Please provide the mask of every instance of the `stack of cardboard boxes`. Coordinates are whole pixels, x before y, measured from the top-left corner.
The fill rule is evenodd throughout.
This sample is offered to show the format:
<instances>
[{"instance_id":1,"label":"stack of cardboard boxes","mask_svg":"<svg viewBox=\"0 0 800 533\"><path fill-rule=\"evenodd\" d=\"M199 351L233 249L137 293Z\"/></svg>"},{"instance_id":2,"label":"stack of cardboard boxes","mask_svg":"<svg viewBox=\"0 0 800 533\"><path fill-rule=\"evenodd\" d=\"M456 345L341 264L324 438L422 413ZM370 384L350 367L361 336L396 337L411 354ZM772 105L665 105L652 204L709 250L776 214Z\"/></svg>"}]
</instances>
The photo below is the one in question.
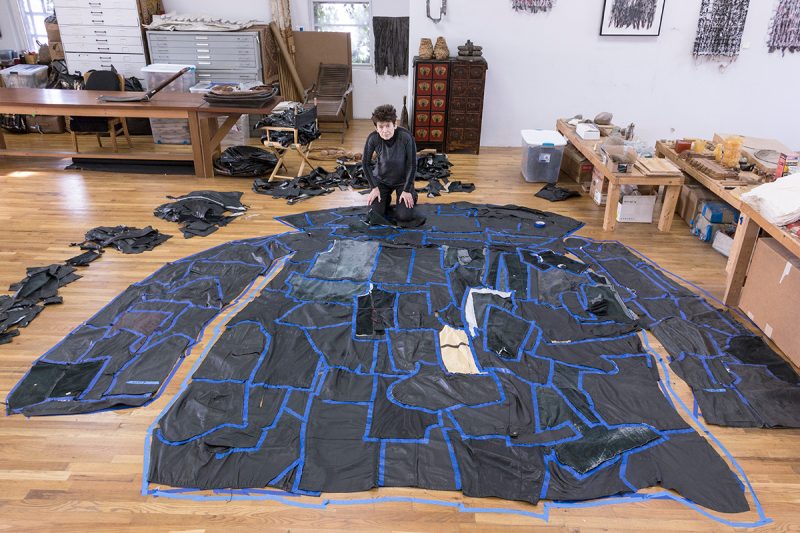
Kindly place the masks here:
<instances>
[{"instance_id":1,"label":"stack of cardboard boxes","mask_svg":"<svg viewBox=\"0 0 800 533\"><path fill-rule=\"evenodd\" d=\"M685 222L690 226L692 233L705 242L711 242L713 248L728 257L733 241L733 237L738 217L738 212L694 180L687 177L678 200L676 211Z\"/></svg>"},{"instance_id":2,"label":"stack of cardboard boxes","mask_svg":"<svg viewBox=\"0 0 800 533\"><path fill-rule=\"evenodd\" d=\"M592 179L593 166L591 162L585 157L569 142L565 147L561 163L560 171L564 176L573 180L579 184L583 192L589 192Z\"/></svg>"}]
</instances>

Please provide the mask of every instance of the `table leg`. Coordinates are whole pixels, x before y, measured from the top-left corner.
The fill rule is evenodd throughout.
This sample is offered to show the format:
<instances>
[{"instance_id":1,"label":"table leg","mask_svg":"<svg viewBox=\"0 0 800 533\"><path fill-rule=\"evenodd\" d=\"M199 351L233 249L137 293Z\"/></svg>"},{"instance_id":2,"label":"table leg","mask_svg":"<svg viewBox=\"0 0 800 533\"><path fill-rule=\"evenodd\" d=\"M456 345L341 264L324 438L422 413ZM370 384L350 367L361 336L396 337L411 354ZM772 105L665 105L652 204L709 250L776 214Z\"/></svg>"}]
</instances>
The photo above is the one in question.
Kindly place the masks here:
<instances>
[{"instance_id":1,"label":"table leg","mask_svg":"<svg viewBox=\"0 0 800 533\"><path fill-rule=\"evenodd\" d=\"M195 169L195 176L203 178L213 176L213 169L211 175L206 167L206 160L203 155L205 149L203 141L201 123L197 111L189 111L188 116L189 126L194 165Z\"/></svg>"},{"instance_id":2,"label":"table leg","mask_svg":"<svg viewBox=\"0 0 800 533\"><path fill-rule=\"evenodd\" d=\"M733 307L738 306L750 261L757 241L760 229L758 225L749 217L742 215L739 225L736 231L728 262L728 274L723 302L727 305Z\"/></svg>"},{"instance_id":3,"label":"table leg","mask_svg":"<svg viewBox=\"0 0 800 533\"><path fill-rule=\"evenodd\" d=\"M216 117L202 117L199 119L201 136L203 148L202 155L207 175L206 177L214 177L214 169L213 165L215 157L219 155L219 141L215 147L213 141L218 129L218 123Z\"/></svg>"},{"instance_id":4,"label":"table leg","mask_svg":"<svg viewBox=\"0 0 800 533\"><path fill-rule=\"evenodd\" d=\"M0 129L0 149L6 149L7 146L6 145L4 135L1 127Z\"/></svg>"},{"instance_id":5,"label":"table leg","mask_svg":"<svg viewBox=\"0 0 800 533\"><path fill-rule=\"evenodd\" d=\"M603 229L606 231L614 231L616 224L616 219L620 194L620 187L609 180L607 196L607 200L604 218Z\"/></svg>"},{"instance_id":6,"label":"table leg","mask_svg":"<svg viewBox=\"0 0 800 533\"><path fill-rule=\"evenodd\" d=\"M658 229L663 232L668 232L671 228L677 203L681 190L681 186L675 185L668 185L666 189L662 206L662 209L658 225Z\"/></svg>"}]
</instances>

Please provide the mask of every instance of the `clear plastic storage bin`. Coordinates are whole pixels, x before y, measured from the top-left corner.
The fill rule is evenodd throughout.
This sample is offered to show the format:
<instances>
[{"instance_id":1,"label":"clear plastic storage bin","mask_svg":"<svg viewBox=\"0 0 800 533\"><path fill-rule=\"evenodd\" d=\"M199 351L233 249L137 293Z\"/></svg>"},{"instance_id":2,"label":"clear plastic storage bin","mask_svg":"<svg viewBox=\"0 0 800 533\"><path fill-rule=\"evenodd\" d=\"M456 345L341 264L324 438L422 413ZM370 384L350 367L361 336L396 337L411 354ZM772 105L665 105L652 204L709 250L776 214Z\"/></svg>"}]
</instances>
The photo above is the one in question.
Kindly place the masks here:
<instances>
[{"instance_id":1,"label":"clear plastic storage bin","mask_svg":"<svg viewBox=\"0 0 800 533\"><path fill-rule=\"evenodd\" d=\"M567 141L559 132L550 130L521 130L523 153L522 154L521 171L526 182L540 182L555 183L558 179L562 158Z\"/></svg>"},{"instance_id":2,"label":"clear plastic storage bin","mask_svg":"<svg viewBox=\"0 0 800 533\"><path fill-rule=\"evenodd\" d=\"M190 70L164 88L160 92L183 92L188 93L190 89L196 82L196 73L194 65L164 64L152 64L141 68L147 88L153 88L184 68L188 67ZM188 120L182 119L159 119L151 118L150 121L154 142L158 144L190 144L190 134Z\"/></svg>"},{"instance_id":3,"label":"clear plastic storage bin","mask_svg":"<svg viewBox=\"0 0 800 533\"><path fill-rule=\"evenodd\" d=\"M45 88L48 80L48 67L45 65L40 65L18 64L0 71L4 86L8 88Z\"/></svg>"},{"instance_id":4,"label":"clear plastic storage bin","mask_svg":"<svg viewBox=\"0 0 800 533\"><path fill-rule=\"evenodd\" d=\"M249 116L244 113L220 143L224 146L248 145L250 123ZM190 88L190 92L198 94L205 94L209 92L214 85L230 85L226 83L212 82L199 82ZM219 126L228 118L224 116L218 118Z\"/></svg>"}]
</instances>

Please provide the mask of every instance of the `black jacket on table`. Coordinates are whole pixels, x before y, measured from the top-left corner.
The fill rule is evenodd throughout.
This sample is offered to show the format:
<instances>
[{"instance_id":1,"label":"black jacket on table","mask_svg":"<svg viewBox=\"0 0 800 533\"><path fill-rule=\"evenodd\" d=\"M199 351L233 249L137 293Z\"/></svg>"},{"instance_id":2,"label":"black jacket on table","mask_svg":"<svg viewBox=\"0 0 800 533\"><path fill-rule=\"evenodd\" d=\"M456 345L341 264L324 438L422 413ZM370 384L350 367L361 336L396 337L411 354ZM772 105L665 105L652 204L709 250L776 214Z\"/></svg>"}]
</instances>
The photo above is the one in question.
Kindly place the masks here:
<instances>
[{"instance_id":1,"label":"black jacket on table","mask_svg":"<svg viewBox=\"0 0 800 533\"><path fill-rule=\"evenodd\" d=\"M377 132L372 132L367 138L362 157L364 173L371 187L375 187L379 184L395 189L402 187L403 192L413 192L416 169L416 145L414 139L407 129L397 128L392 138L387 141L382 139ZM377 162L374 169L374 175L371 163L373 153L377 153Z\"/></svg>"}]
</instances>

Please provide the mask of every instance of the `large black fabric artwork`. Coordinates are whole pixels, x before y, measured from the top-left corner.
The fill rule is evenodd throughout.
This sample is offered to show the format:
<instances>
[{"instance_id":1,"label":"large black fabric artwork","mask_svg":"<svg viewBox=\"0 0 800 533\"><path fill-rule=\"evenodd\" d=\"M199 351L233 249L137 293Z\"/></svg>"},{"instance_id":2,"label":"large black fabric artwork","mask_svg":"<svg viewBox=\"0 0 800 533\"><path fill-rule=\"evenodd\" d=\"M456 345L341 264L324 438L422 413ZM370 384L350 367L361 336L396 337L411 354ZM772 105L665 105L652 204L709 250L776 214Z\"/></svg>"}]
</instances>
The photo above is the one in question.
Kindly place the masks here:
<instances>
[{"instance_id":1,"label":"large black fabric artwork","mask_svg":"<svg viewBox=\"0 0 800 533\"><path fill-rule=\"evenodd\" d=\"M387 75L395 77L408 75L409 41L409 17L372 17L375 40L375 71L377 75Z\"/></svg>"},{"instance_id":2,"label":"large black fabric artwork","mask_svg":"<svg viewBox=\"0 0 800 533\"><path fill-rule=\"evenodd\" d=\"M210 318L272 264L260 292L237 307L175 399L152 428L144 480L162 495L177 487L196 489L277 489L296 494L361 491L384 486L409 486L521 501L594 499L661 485L700 506L727 514L749 510L742 483L714 448L682 418L663 389L656 358L643 345L639 331L649 328L671 353L671 367L692 386L706 420L729 425L800 426L797 375L757 337L621 245L568 236L582 225L567 217L520 207L458 203L418 206L427 222L415 230L363 225L364 206L309 212L279 218L298 231L225 245L166 267L144 282L135 285L40 359L9 397L9 413L42 414L86 412L113 405L140 405L152 397ZM178 317L176 306L188 302L200 315ZM219 272L223 264L240 272Z\"/></svg>"}]
</instances>

